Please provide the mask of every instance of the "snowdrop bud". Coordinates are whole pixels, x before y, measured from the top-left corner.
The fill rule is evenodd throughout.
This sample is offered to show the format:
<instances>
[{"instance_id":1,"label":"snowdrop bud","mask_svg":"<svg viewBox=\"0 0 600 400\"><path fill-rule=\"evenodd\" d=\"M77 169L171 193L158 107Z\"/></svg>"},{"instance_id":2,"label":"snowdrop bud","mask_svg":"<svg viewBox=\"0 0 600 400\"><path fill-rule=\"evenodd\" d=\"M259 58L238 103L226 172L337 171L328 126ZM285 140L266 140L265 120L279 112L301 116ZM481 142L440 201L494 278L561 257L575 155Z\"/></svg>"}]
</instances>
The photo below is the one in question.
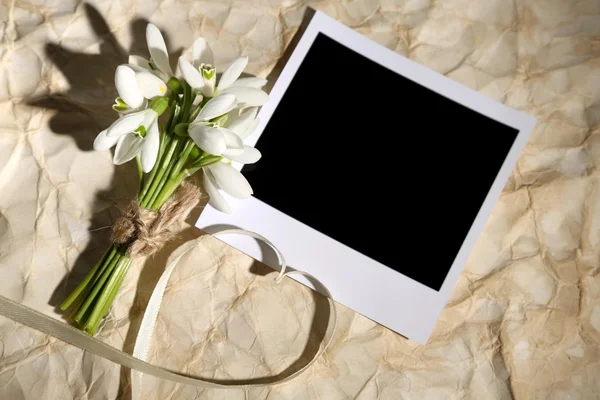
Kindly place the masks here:
<instances>
[{"instance_id":1,"label":"snowdrop bud","mask_svg":"<svg viewBox=\"0 0 600 400\"><path fill-rule=\"evenodd\" d=\"M157 97L152 100L150 107L150 108L157 113L160 117L169 106L169 101L167 98L163 97Z\"/></svg>"},{"instance_id":2,"label":"snowdrop bud","mask_svg":"<svg viewBox=\"0 0 600 400\"><path fill-rule=\"evenodd\" d=\"M171 91L175 94L182 94L183 92L183 88L180 81L175 77L172 77L168 80L167 85Z\"/></svg>"},{"instance_id":3,"label":"snowdrop bud","mask_svg":"<svg viewBox=\"0 0 600 400\"><path fill-rule=\"evenodd\" d=\"M194 146L191 151L189 157L189 159L194 160L198 159L204 152L198 147L196 146Z\"/></svg>"},{"instance_id":4,"label":"snowdrop bud","mask_svg":"<svg viewBox=\"0 0 600 400\"><path fill-rule=\"evenodd\" d=\"M188 128L190 124L188 123L180 123L176 125L174 129L174 133L179 136L185 137L189 136L188 129Z\"/></svg>"}]
</instances>

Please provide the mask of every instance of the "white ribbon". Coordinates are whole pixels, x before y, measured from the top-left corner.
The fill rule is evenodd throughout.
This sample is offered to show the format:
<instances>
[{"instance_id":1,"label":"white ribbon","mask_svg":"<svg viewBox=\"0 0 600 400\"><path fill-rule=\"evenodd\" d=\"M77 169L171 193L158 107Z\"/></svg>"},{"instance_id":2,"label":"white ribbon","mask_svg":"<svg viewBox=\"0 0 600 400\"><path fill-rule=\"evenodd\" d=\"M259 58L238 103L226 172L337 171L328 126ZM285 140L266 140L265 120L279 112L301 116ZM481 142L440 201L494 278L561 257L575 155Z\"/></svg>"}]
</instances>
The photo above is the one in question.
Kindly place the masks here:
<instances>
[{"instance_id":1,"label":"white ribbon","mask_svg":"<svg viewBox=\"0 0 600 400\"><path fill-rule=\"evenodd\" d=\"M159 310L167 283L175 267L183 256L202 241L203 237L182 245L170 258L170 262L158 282L152 294L143 318L134 348L133 356L116 349L93 337L64 323L0 295L0 315L6 317L94 354L107 359L131 369L132 389L132 400L140 400L143 375L147 374L174 382L187 384L207 388L242 388L261 387L279 385L294 379L310 367L327 349L331 343L336 330L337 318L335 306L330 293L316 278L309 274L301 271L292 271L286 272L286 264L282 253L267 239L256 233L240 229L230 229L215 233L214 235L233 234L240 234L249 236L268 244L276 253L281 265L281 270L274 281L278 283L286 276L294 274L303 275L319 283L326 294L330 305L330 320L323 340L325 344L315 355L311 361L297 371L275 382L250 384L244 383L218 383L214 381L194 378L184 374L155 366L146 362L147 356Z\"/></svg>"}]
</instances>

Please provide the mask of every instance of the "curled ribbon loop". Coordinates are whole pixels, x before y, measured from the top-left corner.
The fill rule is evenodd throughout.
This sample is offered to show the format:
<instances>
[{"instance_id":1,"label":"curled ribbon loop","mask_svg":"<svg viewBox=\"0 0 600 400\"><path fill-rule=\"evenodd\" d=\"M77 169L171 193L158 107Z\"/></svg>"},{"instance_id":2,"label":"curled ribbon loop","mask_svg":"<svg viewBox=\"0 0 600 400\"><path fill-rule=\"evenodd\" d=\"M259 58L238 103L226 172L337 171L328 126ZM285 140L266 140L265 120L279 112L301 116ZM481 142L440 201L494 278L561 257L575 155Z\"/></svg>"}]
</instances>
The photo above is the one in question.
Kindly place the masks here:
<instances>
[{"instance_id":1,"label":"curled ribbon loop","mask_svg":"<svg viewBox=\"0 0 600 400\"><path fill-rule=\"evenodd\" d=\"M270 246L276 252L280 265L280 271L274 281L280 283L284 277L295 274L305 276L319 283L329 300L331 310L329 323L324 338L325 345L315 355L313 359L296 372L274 383L264 384L235 384L235 382L226 385L211 383L220 387L241 387L245 388L267 386L288 382L302 373L318 360L331 344L337 326L337 313L330 293L313 275L300 271L286 271L287 266L284 256L276 246L263 236L257 233L241 229L228 229L213 233L213 236L232 234L245 235L261 241ZM169 262L167 267L158 281L149 301L140 326L133 353L134 357L144 361L146 360L163 296L168 281L174 269L183 256L197 246L204 238L202 237L179 248L172 257L173 261ZM132 400L140 400L141 394L143 372L131 369L132 391Z\"/></svg>"},{"instance_id":2,"label":"curled ribbon loop","mask_svg":"<svg viewBox=\"0 0 600 400\"><path fill-rule=\"evenodd\" d=\"M158 367L146 362L149 347L164 292L169 278L176 265L185 254L199 244L203 237L183 245L171 256L172 260L169 264L155 287L144 315L135 346L133 356L116 349L101 341L57 319L48 316L0 295L0 315L32 328L96 355L114 362L131 369L132 379L132 400L140 400L142 379L145 374L179 383L188 384L205 388L247 388L272 386L282 384L295 378L304 372L318 359L322 356L331 343L336 329L337 317L335 306L330 294L326 288L321 288L327 295L331 310L329 323L323 340L325 344L305 366L292 374L275 382L250 384L234 383L222 383L191 377L185 374ZM281 265L281 270L274 282L280 282L286 276L294 274L304 275L318 282L314 277L307 273L299 271L286 271L285 259L281 253L272 243L262 236L253 232L237 229L231 229L216 233L216 235L231 234L243 234L264 242L273 248L278 255Z\"/></svg>"}]
</instances>

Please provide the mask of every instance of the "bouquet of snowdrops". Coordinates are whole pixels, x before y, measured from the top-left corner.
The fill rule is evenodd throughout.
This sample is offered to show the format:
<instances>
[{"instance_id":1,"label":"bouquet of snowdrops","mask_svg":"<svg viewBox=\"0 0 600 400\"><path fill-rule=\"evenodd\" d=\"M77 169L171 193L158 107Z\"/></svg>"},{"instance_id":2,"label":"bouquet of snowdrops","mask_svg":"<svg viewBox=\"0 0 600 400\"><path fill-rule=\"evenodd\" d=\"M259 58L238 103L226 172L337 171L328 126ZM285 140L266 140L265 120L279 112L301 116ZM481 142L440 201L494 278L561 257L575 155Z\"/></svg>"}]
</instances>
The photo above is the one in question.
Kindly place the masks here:
<instances>
[{"instance_id":1,"label":"bouquet of snowdrops","mask_svg":"<svg viewBox=\"0 0 600 400\"><path fill-rule=\"evenodd\" d=\"M137 198L113 228L113 243L81 283L60 306L63 311L72 308L70 319L79 328L93 335L110 307L134 258L141 255L149 255L169 238L168 223L188 210L181 204L190 201L190 193L177 197L186 178L198 172L202 173L204 187L210 198L210 204L218 210L229 213L230 209L223 192L237 198L249 198L253 193L245 177L230 163L250 164L261 158L259 150L243 144L243 139L253 132L258 123L257 108L268 100L268 95L260 89L267 83L265 79L253 77L239 78L248 62L246 57L237 58L217 79L212 50L204 39L200 38L194 42L192 63L180 57L178 65L183 80L177 78L172 71L164 39L156 26L149 24L146 31L150 60L137 56L130 56L129 63L116 67L115 83L119 96L112 108L120 115L113 124L99 134L94 142L94 150L104 151L116 145L113 163L119 165L135 159L140 175L140 188ZM198 201L192 196L192 206Z\"/></svg>"}]
</instances>

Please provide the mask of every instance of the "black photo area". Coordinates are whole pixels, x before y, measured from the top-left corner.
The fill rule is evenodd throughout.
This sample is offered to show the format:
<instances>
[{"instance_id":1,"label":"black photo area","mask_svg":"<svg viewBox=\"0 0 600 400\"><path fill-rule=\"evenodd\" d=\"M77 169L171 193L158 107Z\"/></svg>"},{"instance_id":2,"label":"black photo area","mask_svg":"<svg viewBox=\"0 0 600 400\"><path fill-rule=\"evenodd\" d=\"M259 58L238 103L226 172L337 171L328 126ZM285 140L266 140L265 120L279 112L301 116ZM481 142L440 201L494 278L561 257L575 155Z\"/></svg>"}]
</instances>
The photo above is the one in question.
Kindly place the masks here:
<instances>
[{"instance_id":1,"label":"black photo area","mask_svg":"<svg viewBox=\"0 0 600 400\"><path fill-rule=\"evenodd\" d=\"M359 252L435 290L439 290L499 170L519 131L478 113L391 71L324 35L319 33L256 145L264 156L257 164L244 166L243 172L251 184L258 199Z\"/></svg>"}]
</instances>

